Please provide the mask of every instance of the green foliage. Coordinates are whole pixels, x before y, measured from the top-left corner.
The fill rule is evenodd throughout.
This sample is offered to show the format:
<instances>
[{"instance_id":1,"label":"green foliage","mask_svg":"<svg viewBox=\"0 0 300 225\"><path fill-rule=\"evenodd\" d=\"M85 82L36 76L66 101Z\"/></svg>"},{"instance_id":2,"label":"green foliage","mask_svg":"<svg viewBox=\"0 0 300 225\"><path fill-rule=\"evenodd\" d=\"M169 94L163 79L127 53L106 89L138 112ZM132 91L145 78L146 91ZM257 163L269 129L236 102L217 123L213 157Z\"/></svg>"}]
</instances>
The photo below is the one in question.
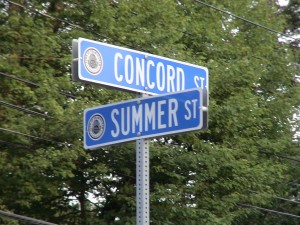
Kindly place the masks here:
<instances>
[{"instance_id":1,"label":"green foliage","mask_svg":"<svg viewBox=\"0 0 300 225\"><path fill-rule=\"evenodd\" d=\"M210 81L209 130L167 137L151 142L150 157L151 224L210 224L214 225L245 224L298 224L295 220L240 207L239 202L293 213L299 215L299 207L274 197L298 197L299 187L283 184L289 181L298 182L299 172L296 164L273 154L299 158L299 144L292 142L293 132L290 121L295 110L300 104L300 87L291 82L298 56L288 45L279 44L276 35L253 25L190 0L172 1L145 0L95 1L55 1L32 0L18 2L25 7L5 1L0 1L0 100L37 112L49 117L41 117L0 105L0 209L60 224L88 225L101 224L135 224L135 143L130 143L107 147L92 151L84 150L82 144L82 118L84 109L132 98L134 94L103 87L71 82L71 40L82 37L143 51L208 67ZM226 9L251 20L276 30L284 30L286 21L271 1L218 1L212 0L207 3ZM0 224L18 224L18 222L0 217ZM4 75L6 74L33 82L29 84ZM75 99L65 95L75 95Z\"/></svg>"}]
</instances>

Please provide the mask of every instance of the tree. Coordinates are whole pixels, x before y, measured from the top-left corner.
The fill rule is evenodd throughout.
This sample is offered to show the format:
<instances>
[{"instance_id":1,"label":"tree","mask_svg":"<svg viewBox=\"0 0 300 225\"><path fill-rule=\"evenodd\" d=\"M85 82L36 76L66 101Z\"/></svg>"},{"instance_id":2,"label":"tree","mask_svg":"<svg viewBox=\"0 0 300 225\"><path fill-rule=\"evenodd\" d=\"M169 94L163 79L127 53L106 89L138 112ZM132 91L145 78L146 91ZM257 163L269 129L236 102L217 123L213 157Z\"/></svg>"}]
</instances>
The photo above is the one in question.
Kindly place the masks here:
<instances>
[{"instance_id":1,"label":"tree","mask_svg":"<svg viewBox=\"0 0 300 225\"><path fill-rule=\"evenodd\" d=\"M299 106L299 87L291 83L293 72L288 63L294 61L293 52L285 45L279 45L276 36L261 28L214 10L196 1L187 0L175 1L132 0L128 1L51 1L39 0L23 1L1 1L0 20L0 44L1 101L13 104L14 108L0 107L1 132L0 165L0 205L13 212L61 224L135 224L135 160L134 143L111 146L92 151L85 151L82 146L82 112L86 108L136 97L132 94L93 85L71 82L71 40L82 37L148 52L208 67L210 75L210 117L208 130L161 138L152 141L150 149L151 165L151 224L255 224L263 217L266 224L272 224L277 217L271 218L254 210L242 208L242 203L272 208L276 204L273 197L285 194L286 188L282 189L282 182L287 181L294 174L288 161L274 158L273 154L297 157L298 146L290 140L293 134L290 122L294 108ZM271 8L267 0L256 2L249 0L243 1L208 1L213 5L233 12L277 30L284 30L284 17L273 13L278 9L274 4Z\"/></svg>"}]
</instances>

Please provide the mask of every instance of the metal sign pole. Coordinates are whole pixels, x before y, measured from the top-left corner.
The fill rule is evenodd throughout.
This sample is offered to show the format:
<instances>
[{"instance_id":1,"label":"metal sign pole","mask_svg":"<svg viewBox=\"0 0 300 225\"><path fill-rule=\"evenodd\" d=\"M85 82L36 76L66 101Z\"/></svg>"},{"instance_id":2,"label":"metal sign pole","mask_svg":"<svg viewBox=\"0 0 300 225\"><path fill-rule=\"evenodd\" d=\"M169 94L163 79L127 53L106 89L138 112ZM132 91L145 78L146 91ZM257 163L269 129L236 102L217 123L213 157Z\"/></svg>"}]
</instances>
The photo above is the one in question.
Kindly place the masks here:
<instances>
[{"instance_id":1,"label":"metal sign pole","mask_svg":"<svg viewBox=\"0 0 300 225\"><path fill-rule=\"evenodd\" d=\"M136 190L136 213L137 225L149 225L150 218L149 213L150 209L149 204L150 201L149 196L149 146L149 140L147 139L140 139L136 141Z\"/></svg>"},{"instance_id":2,"label":"metal sign pole","mask_svg":"<svg viewBox=\"0 0 300 225\"><path fill-rule=\"evenodd\" d=\"M149 225L150 223L150 217L149 213L150 209L150 205L149 176L149 140L147 139L138 139L136 142L136 224L139 225ZM142 96L140 93L140 96L144 97L148 95L142 94Z\"/></svg>"}]
</instances>

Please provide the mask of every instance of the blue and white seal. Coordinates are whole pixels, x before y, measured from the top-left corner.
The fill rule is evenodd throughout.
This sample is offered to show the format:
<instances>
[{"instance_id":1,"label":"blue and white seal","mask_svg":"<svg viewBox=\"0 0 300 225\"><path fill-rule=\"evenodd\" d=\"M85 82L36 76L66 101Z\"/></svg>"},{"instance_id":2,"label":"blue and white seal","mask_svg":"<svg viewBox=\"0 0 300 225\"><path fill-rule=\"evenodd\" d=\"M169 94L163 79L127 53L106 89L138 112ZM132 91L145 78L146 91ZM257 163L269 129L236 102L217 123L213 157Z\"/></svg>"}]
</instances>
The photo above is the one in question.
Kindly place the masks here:
<instances>
[{"instance_id":1,"label":"blue and white seal","mask_svg":"<svg viewBox=\"0 0 300 225\"><path fill-rule=\"evenodd\" d=\"M101 53L95 48L89 47L91 48L87 48L84 53L83 58L84 65L86 69L89 73L93 75L97 75L102 71L103 65L103 59Z\"/></svg>"},{"instance_id":2,"label":"blue and white seal","mask_svg":"<svg viewBox=\"0 0 300 225\"><path fill-rule=\"evenodd\" d=\"M91 138L95 140L99 140L103 135L105 131L106 127L105 121L104 117L100 114L94 114L89 120L87 126L88 134Z\"/></svg>"}]
</instances>

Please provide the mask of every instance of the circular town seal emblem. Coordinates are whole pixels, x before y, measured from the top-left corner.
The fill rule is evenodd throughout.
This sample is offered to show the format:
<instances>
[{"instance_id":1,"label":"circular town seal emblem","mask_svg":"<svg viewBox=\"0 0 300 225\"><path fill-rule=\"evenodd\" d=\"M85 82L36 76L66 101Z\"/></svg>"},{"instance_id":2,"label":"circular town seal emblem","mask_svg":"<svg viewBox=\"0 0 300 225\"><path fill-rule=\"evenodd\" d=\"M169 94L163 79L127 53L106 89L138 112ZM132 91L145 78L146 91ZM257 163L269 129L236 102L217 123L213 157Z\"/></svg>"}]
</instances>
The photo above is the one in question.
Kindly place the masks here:
<instances>
[{"instance_id":1,"label":"circular town seal emblem","mask_svg":"<svg viewBox=\"0 0 300 225\"><path fill-rule=\"evenodd\" d=\"M89 120L87 126L88 133L91 138L95 140L97 140L101 138L105 131L106 125L105 127L105 122L104 117L100 114L94 114Z\"/></svg>"},{"instance_id":2,"label":"circular town seal emblem","mask_svg":"<svg viewBox=\"0 0 300 225\"><path fill-rule=\"evenodd\" d=\"M88 71L90 73L93 75L97 75L102 71L103 65L103 59L101 54L97 49L93 48L87 48L85 51L83 56L84 64L85 67Z\"/></svg>"}]
</instances>

